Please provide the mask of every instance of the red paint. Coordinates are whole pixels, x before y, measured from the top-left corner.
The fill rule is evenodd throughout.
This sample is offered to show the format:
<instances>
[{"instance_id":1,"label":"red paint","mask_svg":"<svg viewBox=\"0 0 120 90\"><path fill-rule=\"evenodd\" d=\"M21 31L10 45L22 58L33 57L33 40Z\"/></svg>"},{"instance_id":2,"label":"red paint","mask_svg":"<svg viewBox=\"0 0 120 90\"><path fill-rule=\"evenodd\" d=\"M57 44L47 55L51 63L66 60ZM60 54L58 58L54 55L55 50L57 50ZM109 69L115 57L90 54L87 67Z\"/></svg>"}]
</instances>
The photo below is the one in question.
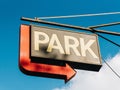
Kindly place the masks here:
<instances>
[{"instance_id":1,"label":"red paint","mask_svg":"<svg viewBox=\"0 0 120 90\"><path fill-rule=\"evenodd\" d=\"M43 73L48 74L57 75L66 76L65 82L66 80L66 82L72 78L76 73L67 63L66 66L62 66L50 65L46 64L36 63L31 62L30 55L29 57L30 49L29 51L30 45L30 36L29 38L30 34L29 35L30 31L30 26L26 25L21 25L20 36L20 59L19 63L20 67L21 67L25 70L31 72Z\"/></svg>"}]
</instances>

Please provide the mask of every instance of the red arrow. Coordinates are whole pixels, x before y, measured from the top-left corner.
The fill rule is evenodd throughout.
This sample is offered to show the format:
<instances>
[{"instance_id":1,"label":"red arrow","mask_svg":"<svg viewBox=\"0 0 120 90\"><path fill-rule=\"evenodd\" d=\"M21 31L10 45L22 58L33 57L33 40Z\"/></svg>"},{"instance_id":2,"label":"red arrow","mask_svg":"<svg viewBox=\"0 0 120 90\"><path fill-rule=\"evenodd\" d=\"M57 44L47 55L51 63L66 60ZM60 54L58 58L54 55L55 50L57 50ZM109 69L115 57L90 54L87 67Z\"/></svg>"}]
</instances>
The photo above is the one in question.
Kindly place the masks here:
<instances>
[{"instance_id":1,"label":"red arrow","mask_svg":"<svg viewBox=\"0 0 120 90\"><path fill-rule=\"evenodd\" d=\"M74 71L67 63L66 66L61 66L51 65L45 64L35 63L31 62L31 60L29 55L30 49L29 51L30 45L29 46L30 42L30 39L29 41L30 35L29 36L30 32L30 26L26 25L21 25L20 36L20 59L19 63L20 67L21 68L28 72L37 73L42 74L40 73L45 74L54 75L54 76L56 75L63 76L67 77L65 78L65 82L66 82L72 78L76 73L76 71Z\"/></svg>"}]
</instances>

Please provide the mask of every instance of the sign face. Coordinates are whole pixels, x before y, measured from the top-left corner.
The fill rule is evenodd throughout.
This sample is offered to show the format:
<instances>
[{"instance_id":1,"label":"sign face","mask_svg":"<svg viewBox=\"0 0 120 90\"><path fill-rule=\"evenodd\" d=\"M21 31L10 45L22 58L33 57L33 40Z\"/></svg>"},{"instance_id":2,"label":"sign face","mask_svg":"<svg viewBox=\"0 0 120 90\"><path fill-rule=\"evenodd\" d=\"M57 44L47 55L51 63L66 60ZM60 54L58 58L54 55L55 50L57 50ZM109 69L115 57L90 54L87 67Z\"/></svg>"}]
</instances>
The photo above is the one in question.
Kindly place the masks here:
<instances>
[{"instance_id":1,"label":"sign face","mask_svg":"<svg viewBox=\"0 0 120 90\"><path fill-rule=\"evenodd\" d=\"M93 35L75 32L61 30L57 29L49 28L46 27L34 26L32 24L31 29L31 53L30 51L31 60L34 62L39 62L51 64L52 63L56 64L60 64L64 62L68 63L68 64L74 68L80 69L84 69L98 71L100 68L102 64L101 63L100 50L99 52L98 40L97 35L93 34Z\"/></svg>"}]
</instances>

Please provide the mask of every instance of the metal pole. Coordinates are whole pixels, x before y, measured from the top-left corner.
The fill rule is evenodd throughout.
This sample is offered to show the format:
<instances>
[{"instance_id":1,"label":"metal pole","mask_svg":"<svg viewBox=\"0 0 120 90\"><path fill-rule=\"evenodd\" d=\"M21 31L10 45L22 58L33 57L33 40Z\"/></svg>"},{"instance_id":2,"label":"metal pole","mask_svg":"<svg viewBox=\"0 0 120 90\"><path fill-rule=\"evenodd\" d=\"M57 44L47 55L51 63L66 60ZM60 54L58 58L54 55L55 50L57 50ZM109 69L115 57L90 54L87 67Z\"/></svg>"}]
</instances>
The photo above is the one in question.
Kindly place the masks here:
<instances>
[{"instance_id":1,"label":"metal pole","mask_svg":"<svg viewBox=\"0 0 120 90\"><path fill-rule=\"evenodd\" d=\"M92 32L96 32L101 33L115 35L120 36L120 33L116 32L113 32L101 30L94 30L96 29L93 30L92 28L88 28L77 26L72 25L64 24L53 22L42 20L41 20L37 18L34 19L23 17L22 16L21 20L33 22L40 23L53 25L58 26L70 28L78 29L81 30L79 29Z\"/></svg>"},{"instance_id":2,"label":"metal pole","mask_svg":"<svg viewBox=\"0 0 120 90\"><path fill-rule=\"evenodd\" d=\"M120 22L116 22L112 23L104 24L93 26L88 27L90 28L96 28L108 26L116 25L120 24Z\"/></svg>"}]
</instances>

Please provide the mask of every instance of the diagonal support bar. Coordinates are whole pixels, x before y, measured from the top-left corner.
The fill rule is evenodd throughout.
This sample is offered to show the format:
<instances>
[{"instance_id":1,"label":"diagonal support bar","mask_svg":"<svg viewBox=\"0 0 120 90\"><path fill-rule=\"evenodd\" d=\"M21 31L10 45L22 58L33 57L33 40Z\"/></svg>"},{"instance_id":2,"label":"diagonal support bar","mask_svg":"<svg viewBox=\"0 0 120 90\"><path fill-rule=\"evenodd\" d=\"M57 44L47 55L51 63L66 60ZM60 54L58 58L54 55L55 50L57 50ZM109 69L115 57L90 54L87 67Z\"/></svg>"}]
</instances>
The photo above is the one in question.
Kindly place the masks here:
<instances>
[{"instance_id":1,"label":"diagonal support bar","mask_svg":"<svg viewBox=\"0 0 120 90\"><path fill-rule=\"evenodd\" d=\"M81 30L79 29L92 32L96 32L101 33L113 35L120 36L120 33L116 32L112 32L103 30L94 30L96 29L93 30L92 28L88 28L77 26L72 25L64 24L53 22L42 20L41 20L37 18L34 19L23 17L22 16L21 20L33 22L39 23L52 25L64 27L77 29Z\"/></svg>"},{"instance_id":2,"label":"diagonal support bar","mask_svg":"<svg viewBox=\"0 0 120 90\"><path fill-rule=\"evenodd\" d=\"M112 23L104 24L93 26L88 27L90 28L96 28L108 26L116 25L120 24L120 22L116 22Z\"/></svg>"}]
</instances>

